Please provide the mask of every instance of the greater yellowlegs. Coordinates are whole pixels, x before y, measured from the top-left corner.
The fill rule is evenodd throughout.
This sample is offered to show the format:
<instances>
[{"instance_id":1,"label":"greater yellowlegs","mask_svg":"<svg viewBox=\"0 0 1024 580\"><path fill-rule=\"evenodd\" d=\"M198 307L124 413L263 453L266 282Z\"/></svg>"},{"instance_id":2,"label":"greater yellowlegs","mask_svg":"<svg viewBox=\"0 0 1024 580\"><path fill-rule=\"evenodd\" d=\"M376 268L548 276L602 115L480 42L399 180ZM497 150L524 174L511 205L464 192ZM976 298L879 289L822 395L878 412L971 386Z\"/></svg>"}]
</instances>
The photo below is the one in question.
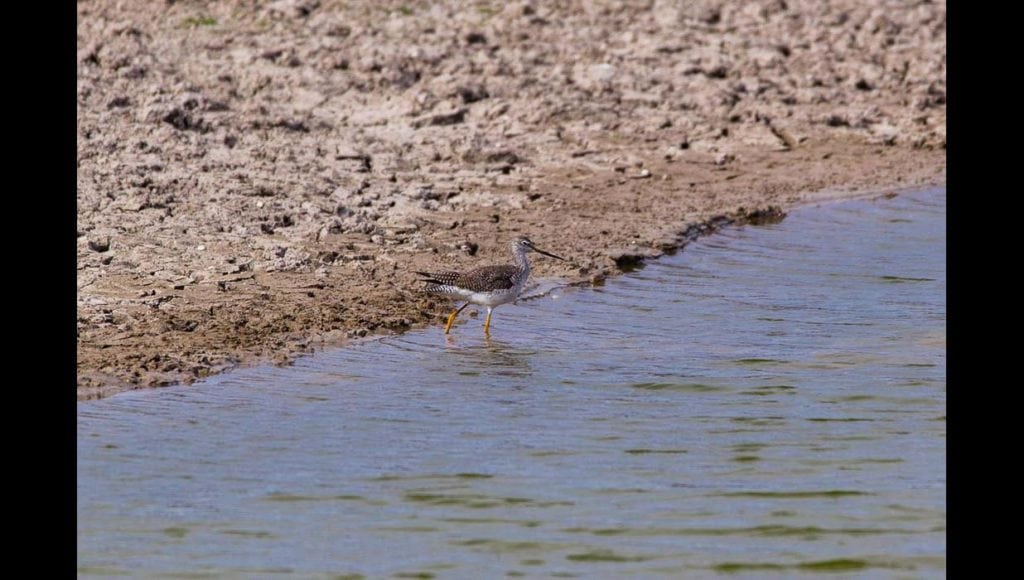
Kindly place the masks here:
<instances>
[{"instance_id":1,"label":"greater yellowlegs","mask_svg":"<svg viewBox=\"0 0 1024 580\"><path fill-rule=\"evenodd\" d=\"M515 301L523 291L530 272L530 265L526 255L530 250L561 260L565 259L537 248L527 236L520 236L511 241L511 249L515 261L515 265L500 265L479 267L465 272L450 271L429 273L425 272L415 272L425 277L423 281L427 282L426 291L465 300L466 304L449 314L444 333L448 333L457 315L471 303L487 307L487 315L484 326L484 331L489 334L489 327L493 309L500 305Z\"/></svg>"}]
</instances>

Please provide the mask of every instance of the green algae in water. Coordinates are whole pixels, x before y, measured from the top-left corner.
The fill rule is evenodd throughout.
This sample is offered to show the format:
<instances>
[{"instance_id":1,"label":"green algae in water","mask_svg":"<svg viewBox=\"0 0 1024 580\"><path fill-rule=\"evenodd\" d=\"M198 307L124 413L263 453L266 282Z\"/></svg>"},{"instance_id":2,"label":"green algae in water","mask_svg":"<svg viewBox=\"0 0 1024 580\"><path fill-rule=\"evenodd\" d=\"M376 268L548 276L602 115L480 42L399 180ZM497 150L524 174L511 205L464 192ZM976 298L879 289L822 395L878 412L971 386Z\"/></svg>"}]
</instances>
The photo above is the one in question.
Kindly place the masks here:
<instances>
[{"instance_id":1,"label":"green algae in water","mask_svg":"<svg viewBox=\"0 0 1024 580\"><path fill-rule=\"evenodd\" d=\"M712 569L719 572L728 573L748 571L769 570L783 570L788 569L786 565L770 563L747 563L727 562L713 566Z\"/></svg>"},{"instance_id":2,"label":"green algae in water","mask_svg":"<svg viewBox=\"0 0 1024 580\"><path fill-rule=\"evenodd\" d=\"M879 279L885 282L890 283L924 282L932 282L936 279L928 278L922 278L904 277L887 275L885 276L880 276Z\"/></svg>"},{"instance_id":3,"label":"green algae in water","mask_svg":"<svg viewBox=\"0 0 1024 580\"><path fill-rule=\"evenodd\" d=\"M529 498L515 497L498 497L481 494L474 494L456 495L414 491L404 493L404 499L411 502L440 506L459 506L471 508L482 509L513 505L519 505L535 507L545 507L574 505L571 501L537 501Z\"/></svg>"},{"instance_id":4,"label":"green algae in water","mask_svg":"<svg viewBox=\"0 0 1024 580\"><path fill-rule=\"evenodd\" d=\"M163 533L168 536L174 538L183 538L188 535L189 531L187 528L181 527L169 527L162 530Z\"/></svg>"},{"instance_id":5,"label":"green algae in water","mask_svg":"<svg viewBox=\"0 0 1024 580\"><path fill-rule=\"evenodd\" d=\"M484 549L488 551L500 553L507 552L529 552L533 551L544 552L551 552L565 549L569 546L564 543L529 541L518 541L504 540L489 538L477 538L468 540L454 541L450 542L451 545Z\"/></svg>"},{"instance_id":6,"label":"green algae in water","mask_svg":"<svg viewBox=\"0 0 1024 580\"><path fill-rule=\"evenodd\" d=\"M834 559L802 563L797 566L799 569L811 571L844 571L861 570L866 568L870 565L866 561L853 559Z\"/></svg>"},{"instance_id":7,"label":"green algae in water","mask_svg":"<svg viewBox=\"0 0 1024 580\"><path fill-rule=\"evenodd\" d=\"M565 559L575 562L638 562L647 561L653 559L652 557L638 556L628 556L620 554L610 550L595 550L587 552L567 555Z\"/></svg>"},{"instance_id":8,"label":"green algae in water","mask_svg":"<svg viewBox=\"0 0 1024 580\"><path fill-rule=\"evenodd\" d=\"M755 452L763 449L768 446L767 444L750 442L751 443L741 443L730 446L731 450L738 453L747 452Z\"/></svg>"},{"instance_id":9,"label":"green algae in water","mask_svg":"<svg viewBox=\"0 0 1024 580\"><path fill-rule=\"evenodd\" d=\"M721 497L740 497L774 499L796 499L819 498L835 498L874 495L867 492L852 490L825 490L823 491L805 491L783 492L761 491L728 492L716 494Z\"/></svg>"},{"instance_id":10,"label":"green algae in water","mask_svg":"<svg viewBox=\"0 0 1024 580\"><path fill-rule=\"evenodd\" d=\"M777 416L771 416L767 417L733 417L729 419L732 421L758 427L775 427L785 425L787 422L786 418Z\"/></svg>"},{"instance_id":11,"label":"green algae in water","mask_svg":"<svg viewBox=\"0 0 1024 580\"><path fill-rule=\"evenodd\" d=\"M788 363L790 361L766 358L744 358L742 359L736 359L732 361L735 364L743 365L782 364Z\"/></svg>"},{"instance_id":12,"label":"green algae in water","mask_svg":"<svg viewBox=\"0 0 1024 580\"><path fill-rule=\"evenodd\" d=\"M243 537L262 539L267 538L273 538L277 536L269 532L257 530L250 530L230 529L220 531L221 534Z\"/></svg>"},{"instance_id":13,"label":"green algae in water","mask_svg":"<svg viewBox=\"0 0 1024 580\"><path fill-rule=\"evenodd\" d=\"M576 451L556 450L546 450L544 451L538 451L528 453L532 457L565 457L577 455L581 453Z\"/></svg>"},{"instance_id":14,"label":"green algae in water","mask_svg":"<svg viewBox=\"0 0 1024 580\"><path fill-rule=\"evenodd\" d=\"M495 477L490 474L471 472L461 472L452 474L431 474L409 475L393 475L387 474L368 478L365 480L376 482L405 481L459 479L487 479Z\"/></svg>"},{"instance_id":15,"label":"green algae in water","mask_svg":"<svg viewBox=\"0 0 1024 580\"><path fill-rule=\"evenodd\" d=\"M610 495L631 494L650 493L654 490L642 488L603 488L592 491L596 495L606 494Z\"/></svg>"},{"instance_id":16,"label":"green algae in water","mask_svg":"<svg viewBox=\"0 0 1024 580\"><path fill-rule=\"evenodd\" d=\"M692 536L725 537L729 536L742 537L801 537L807 539L815 539L820 536L853 536L898 535L920 533L914 530L897 528L823 528L815 526L792 526L776 524L747 527L701 528L609 528L600 529L582 528L563 528L562 532L601 536L654 537ZM792 512L775 512L782 514L797 515Z\"/></svg>"},{"instance_id":17,"label":"green algae in water","mask_svg":"<svg viewBox=\"0 0 1024 580\"><path fill-rule=\"evenodd\" d=\"M872 564L864 560L842 558L836 559L806 562L791 565L766 562L743 563L735 562L729 562L716 565L711 568L717 571L725 573L765 570L785 570L790 569L811 572L846 572L862 570L872 567L891 568L900 567L890 564L879 563Z\"/></svg>"},{"instance_id":18,"label":"green algae in water","mask_svg":"<svg viewBox=\"0 0 1024 580\"><path fill-rule=\"evenodd\" d=\"M678 383L656 382L642 382L632 384L632 388L655 391L667 391L690 392L698 393L723 391L727 390L722 387L711 385L695 383Z\"/></svg>"},{"instance_id":19,"label":"green algae in water","mask_svg":"<svg viewBox=\"0 0 1024 580\"><path fill-rule=\"evenodd\" d=\"M872 395L849 395L851 396L838 397L834 399L828 402L855 402L873 400L877 398L876 396Z\"/></svg>"},{"instance_id":20,"label":"green algae in water","mask_svg":"<svg viewBox=\"0 0 1024 580\"><path fill-rule=\"evenodd\" d=\"M132 572L114 568L99 566L81 566L77 568L77 573L84 575L124 576L128 576L132 575Z\"/></svg>"},{"instance_id":21,"label":"green algae in water","mask_svg":"<svg viewBox=\"0 0 1024 580\"><path fill-rule=\"evenodd\" d=\"M655 449L637 448L635 449L628 449L624 450L625 453L634 455L657 454L683 454L688 453L688 450L682 449Z\"/></svg>"},{"instance_id":22,"label":"green algae in water","mask_svg":"<svg viewBox=\"0 0 1024 580\"><path fill-rule=\"evenodd\" d=\"M458 517L449 517L447 518L440 518L440 521L449 523L470 524L510 524L530 528L541 526L541 522L536 520L518 520L503 518L480 518Z\"/></svg>"},{"instance_id":23,"label":"green algae in water","mask_svg":"<svg viewBox=\"0 0 1024 580\"><path fill-rule=\"evenodd\" d=\"M383 502L375 502L359 495L349 494L343 494L327 496L311 496L283 493L274 493L265 497L263 501L280 502L308 502L331 501L359 501L382 506Z\"/></svg>"},{"instance_id":24,"label":"green algae in water","mask_svg":"<svg viewBox=\"0 0 1024 580\"><path fill-rule=\"evenodd\" d=\"M740 455L732 458L732 461L737 462L754 462L761 461L761 457L754 455Z\"/></svg>"},{"instance_id":25,"label":"green algae in water","mask_svg":"<svg viewBox=\"0 0 1024 580\"><path fill-rule=\"evenodd\" d=\"M741 392L740 394L756 396L767 396L783 394L791 395L795 394L796 387L788 385L766 385L752 388Z\"/></svg>"}]
</instances>

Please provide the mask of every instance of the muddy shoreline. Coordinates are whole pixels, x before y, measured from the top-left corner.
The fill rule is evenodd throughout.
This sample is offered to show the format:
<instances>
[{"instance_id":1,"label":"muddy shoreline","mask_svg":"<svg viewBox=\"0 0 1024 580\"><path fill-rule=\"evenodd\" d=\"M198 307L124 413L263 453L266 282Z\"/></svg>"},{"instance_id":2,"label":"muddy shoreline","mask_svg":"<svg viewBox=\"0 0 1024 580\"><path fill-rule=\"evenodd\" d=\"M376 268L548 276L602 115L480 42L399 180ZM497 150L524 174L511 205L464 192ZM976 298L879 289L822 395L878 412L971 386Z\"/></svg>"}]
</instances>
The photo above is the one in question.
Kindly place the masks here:
<instances>
[{"instance_id":1,"label":"muddy shoreline","mask_svg":"<svg viewBox=\"0 0 1024 580\"><path fill-rule=\"evenodd\" d=\"M189 382L239 365L289 361L300 354L363 337L440 323L448 303L419 293L414 270L460 268L506 260L506 239L522 232L572 262L536 261L536 275L578 283L595 282L683 243L691 227L825 199L945 182L945 9L942 4L894 5L884 2L702 2L626 7L590 3L553 8L530 2L488 5L282 1L241 3L79 3L78 167L78 398L99 398L122 390Z\"/></svg>"}]
</instances>

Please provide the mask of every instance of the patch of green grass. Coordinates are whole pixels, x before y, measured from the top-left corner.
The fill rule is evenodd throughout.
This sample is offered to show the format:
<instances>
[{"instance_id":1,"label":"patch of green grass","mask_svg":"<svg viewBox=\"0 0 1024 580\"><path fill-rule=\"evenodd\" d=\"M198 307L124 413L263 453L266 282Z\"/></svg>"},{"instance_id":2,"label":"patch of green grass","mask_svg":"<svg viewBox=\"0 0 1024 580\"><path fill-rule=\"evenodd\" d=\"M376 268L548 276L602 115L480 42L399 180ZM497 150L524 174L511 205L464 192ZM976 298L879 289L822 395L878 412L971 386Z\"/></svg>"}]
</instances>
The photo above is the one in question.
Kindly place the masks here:
<instances>
[{"instance_id":1,"label":"patch of green grass","mask_svg":"<svg viewBox=\"0 0 1024 580\"><path fill-rule=\"evenodd\" d=\"M210 16L193 16L185 19L182 23L183 27L193 28L201 26L215 26L218 22L216 19Z\"/></svg>"}]
</instances>

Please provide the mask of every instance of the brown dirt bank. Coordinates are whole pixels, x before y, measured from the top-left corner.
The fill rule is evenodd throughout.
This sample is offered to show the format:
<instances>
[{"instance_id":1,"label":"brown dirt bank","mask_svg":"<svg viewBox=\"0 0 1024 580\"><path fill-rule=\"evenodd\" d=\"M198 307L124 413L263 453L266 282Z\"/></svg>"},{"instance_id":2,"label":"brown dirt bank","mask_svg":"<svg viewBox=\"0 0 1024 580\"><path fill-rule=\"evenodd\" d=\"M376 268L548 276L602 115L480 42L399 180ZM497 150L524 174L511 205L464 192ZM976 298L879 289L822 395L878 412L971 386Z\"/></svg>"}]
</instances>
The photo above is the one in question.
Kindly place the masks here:
<instances>
[{"instance_id":1,"label":"brown dirt bank","mask_svg":"<svg viewBox=\"0 0 1024 580\"><path fill-rule=\"evenodd\" d=\"M280 1L154 3L139 1L78 3L78 397L91 398L130 388L187 382L251 360L283 361L322 344L438 322L447 304L420 294L413 270L468 266L508 259L505 240L520 232L573 262L535 261L538 275L582 282L614 273L633 257L651 256L682 241L682 231L711 219L854 192L945 181L945 5L874 0L645 3L472 3Z\"/></svg>"}]
</instances>

